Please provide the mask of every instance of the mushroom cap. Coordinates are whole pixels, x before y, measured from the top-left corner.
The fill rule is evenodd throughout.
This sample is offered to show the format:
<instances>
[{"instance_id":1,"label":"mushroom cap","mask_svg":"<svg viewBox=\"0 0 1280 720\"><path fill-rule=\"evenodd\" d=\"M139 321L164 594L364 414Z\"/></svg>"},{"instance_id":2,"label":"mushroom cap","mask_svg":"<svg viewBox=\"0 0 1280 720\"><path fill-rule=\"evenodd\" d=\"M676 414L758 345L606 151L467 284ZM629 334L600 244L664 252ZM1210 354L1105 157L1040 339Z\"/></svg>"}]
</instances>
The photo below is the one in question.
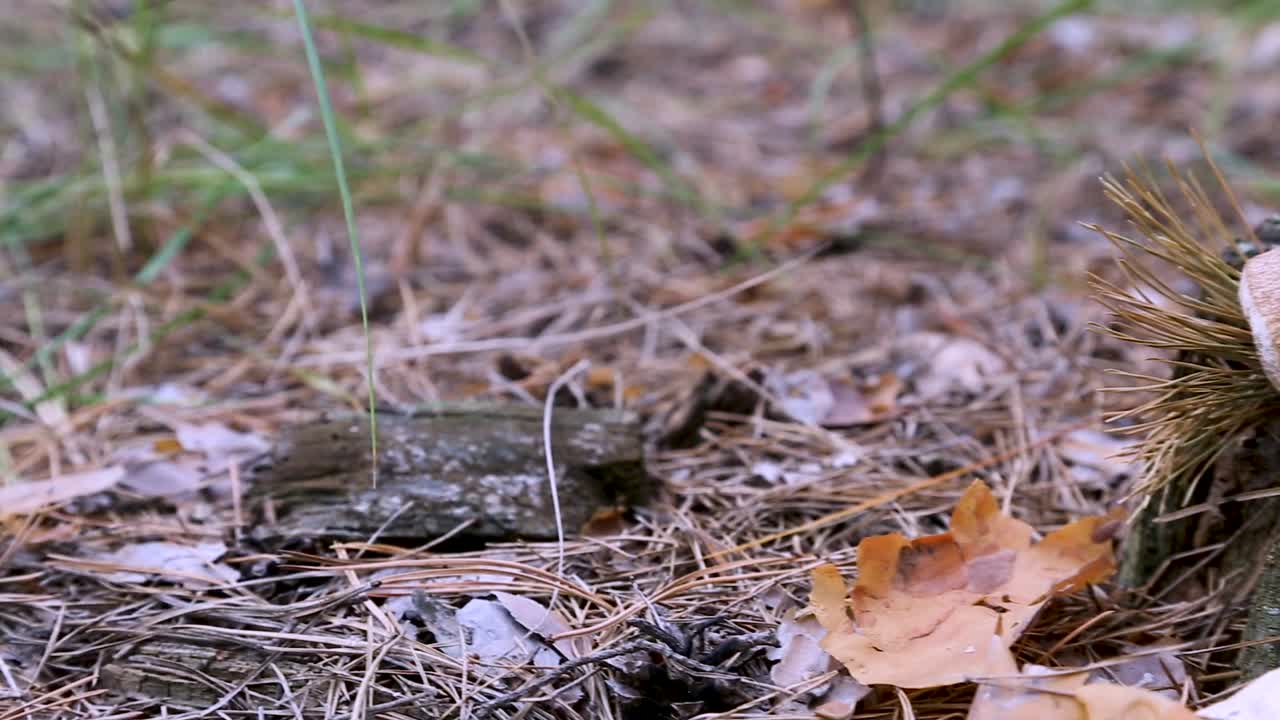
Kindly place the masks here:
<instances>
[{"instance_id":1,"label":"mushroom cap","mask_svg":"<svg viewBox=\"0 0 1280 720\"><path fill-rule=\"evenodd\" d=\"M1280 250L1273 249L1249 259L1243 267L1239 289L1239 299L1250 328L1263 370L1273 386L1280 391L1280 333Z\"/></svg>"}]
</instances>

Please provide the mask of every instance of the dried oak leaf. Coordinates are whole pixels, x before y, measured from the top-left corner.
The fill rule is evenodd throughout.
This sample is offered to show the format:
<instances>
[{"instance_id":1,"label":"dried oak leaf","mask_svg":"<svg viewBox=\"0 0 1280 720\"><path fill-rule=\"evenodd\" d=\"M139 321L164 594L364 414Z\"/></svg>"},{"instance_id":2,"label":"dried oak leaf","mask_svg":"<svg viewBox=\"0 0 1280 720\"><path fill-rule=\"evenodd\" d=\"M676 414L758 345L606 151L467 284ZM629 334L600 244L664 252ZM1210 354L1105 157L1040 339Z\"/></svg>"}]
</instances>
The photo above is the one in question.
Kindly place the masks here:
<instances>
[{"instance_id":1,"label":"dried oak leaf","mask_svg":"<svg viewBox=\"0 0 1280 720\"><path fill-rule=\"evenodd\" d=\"M1058 674L1036 665L1026 665L1018 678L1006 678L999 682L981 684L970 707L966 720L1085 720L1084 710L1074 696L1075 691L1083 687L1088 677L1087 673Z\"/></svg>"},{"instance_id":2,"label":"dried oak leaf","mask_svg":"<svg viewBox=\"0 0 1280 720\"><path fill-rule=\"evenodd\" d=\"M844 664L855 679L865 684L890 684L906 688L933 687L961 682L974 677L1017 672L1008 649L1052 594L1071 591L1107 577L1115 570L1110 538L1120 521L1119 514L1085 518L1048 535L1040 543L1032 543L1032 527L1021 521L1001 514L996 499L984 483L975 481L955 506L950 532L909 540L897 533L864 538L858 548L859 576L851 594L847 592L837 569L826 565L815 570L811 603L819 620L828 631L821 646Z\"/></svg>"},{"instance_id":3,"label":"dried oak leaf","mask_svg":"<svg viewBox=\"0 0 1280 720\"><path fill-rule=\"evenodd\" d=\"M1088 672L1060 674L1039 666L1026 665L1019 677L1001 679L998 683L981 685L966 720L1194 720L1197 716L1177 702L1146 689L1106 683L1086 683Z\"/></svg>"},{"instance_id":4,"label":"dried oak leaf","mask_svg":"<svg viewBox=\"0 0 1280 720\"><path fill-rule=\"evenodd\" d=\"M1197 716L1179 703L1145 689L1109 684L1090 684L1076 691L1075 697L1085 708L1084 720L1198 720ZM1042 717L1036 720L1049 720Z\"/></svg>"}]
</instances>

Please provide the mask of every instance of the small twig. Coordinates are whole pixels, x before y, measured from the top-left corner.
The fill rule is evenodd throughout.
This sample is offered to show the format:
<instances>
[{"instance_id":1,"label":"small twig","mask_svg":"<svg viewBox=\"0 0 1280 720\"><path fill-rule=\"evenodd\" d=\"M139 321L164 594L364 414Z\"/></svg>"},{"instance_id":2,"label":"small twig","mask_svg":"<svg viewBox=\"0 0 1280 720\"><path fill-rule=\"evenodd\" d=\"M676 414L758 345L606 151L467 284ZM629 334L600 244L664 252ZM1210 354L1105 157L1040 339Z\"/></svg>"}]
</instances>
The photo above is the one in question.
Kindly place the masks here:
<instances>
[{"instance_id":1,"label":"small twig","mask_svg":"<svg viewBox=\"0 0 1280 720\"><path fill-rule=\"evenodd\" d=\"M559 579L564 577L565 561L565 533L557 485L557 478L552 449L552 416L555 398L561 388L581 372L589 367L589 361L584 358L576 363L553 381L547 391L543 413L542 429L545 461L557 537L557 556L556 575ZM539 621L538 626L542 625L550 615L559 597L559 585L553 588L552 598L548 601L543 618Z\"/></svg>"},{"instance_id":2,"label":"small twig","mask_svg":"<svg viewBox=\"0 0 1280 720\"><path fill-rule=\"evenodd\" d=\"M724 623L729 619L727 615L717 615L706 618L703 618L690 623L688 630L690 637L696 637L704 633L708 629L716 625Z\"/></svg>"},{"instance_id":3,"label":"small twig","mask_svg":"<svg viewBox=\"0 0 1280 720\"><path fill-rule=\"evenodd\" d=\"M883 92L881 80L875 63L874 39L870 23L861 0L848 0L845 4L852 30L855 34L859 56L859 73L867 115L867 126L866 135L870 137L878 136L885 126L883 110ZM884 167L886 155L886 145L882 143L874 149L863 172L862 181L873 181L879 177Z\"/></svg>"},{"instance_id":4,"label":"small twig","mask_svg":"<svg viewBox=\"0 0 1280 720\"><path fill-rule=\"evenodd\" d=\"M0 656L0 676L2 676L9 689L8 693L4 695L0 695L0 697L13 698L20 698L23 694L4 660L3 656Z\"/></svg>"},{"instance_id":5,"label":"small twig","mask_svg":"<svg viewBox=\"0 0 1280 720\"><path fill-rule=\"evenodd\" d=\"M665 646L655 642L646 640L635 641L639 649L647 650L662 655L665 660L675 665L681 666L685 669L706 676L734 679L742 679L720 668L695 659L672 653Z\"/></svg>"},{"instance_id":6,"label":"small twig","mask_svg":"<svg viewBox=\"0 0 1280 720\"><path fill-rule=\"evenodd\" d=\"M689 641L684 637L672 633L656 624L640 619L631 619L628 624L643 633L667 646L671 651L685 655L689 654L687 647Z\"/></svg>"},{"instance_id":7,"label":"small twig","mask_svg":"<svg viewBox=\"0 0 1280 720\"><path fill-rule=\"evenodd\" d=\"M709 628L726 620L725 616L714 616L691 623L687 636L678 635L647 621L632 619L629 624L652 639L640 638L610 649L600 651L587 656L567 661L539 678L519 688L484 703L476 708L476 716L482 716L543 688L578 668L639 651L648 651L661 656L668 662L701 675L725 676L725 670L715 665L743 650L764 645L777 645L773 632L762 632L736 636L726 639L700 660L689 656L692 639Z\"/></svg>"},{"instance_id":8,"label":"small twig","mask_svg":"<svg viewBox=\"0 0 1280 720\"><path fill-rule=\"evenodd\" d=\"M665 644L675 652L682 656L691 658L695 656L694 651L694 643L711 627L727 622L728 616L718 615L690 622L687 628L670 631L654 623L638 619L631 620L629 624L649 636ZM719 653L720 647L710 654L715 655Z\"/></svg>"},{"instance_id":9,"label":"small twig","mask_svg":"<svg viewBox=\"0 0 1280 720\"><path fill-rule=\"evenodd\" d=\"M539 678L523 686L477 706L475 712L477 716L483 716L497 709L512 703L527 695L543 688L576 669L648 648L665 655L671 652L669 648L647 640L636 640L611 649L601 651L575 659L567 661Z\"/></svg>"},{"instance_id":10,"label":"small twig","mask_svg":"<svg viewBox=\"0 0 1280 720\"><path fill-rule=\"evenodd\" d=\"M724 661L741 652L765 646L774 647L779 645L775 631L762 631L753 633L731 636L725 639L716 647L703 657L702 661L710 665L720 666Z\"/></svg>"}]
</instances>

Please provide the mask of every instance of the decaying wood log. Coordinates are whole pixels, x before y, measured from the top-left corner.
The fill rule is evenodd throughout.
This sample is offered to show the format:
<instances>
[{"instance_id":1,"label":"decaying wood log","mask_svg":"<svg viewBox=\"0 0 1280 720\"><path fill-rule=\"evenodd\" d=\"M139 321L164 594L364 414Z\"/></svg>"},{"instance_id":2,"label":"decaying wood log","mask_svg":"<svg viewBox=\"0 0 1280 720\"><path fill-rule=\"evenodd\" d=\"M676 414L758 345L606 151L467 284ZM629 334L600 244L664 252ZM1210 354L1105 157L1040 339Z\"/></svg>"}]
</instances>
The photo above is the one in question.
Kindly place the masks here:
<instances>
[{"instance_id":1,"label":"decaying wood log","mask_svg":"<svg viewBox=\"0 0 1280 720\"><path fill-rule=\"evenodd\" d=\"M299 693L292 701L303 708L323 704L327 687L316 687L313 692L306 693L307 686L323 682L333 674L318 664L274 657L268 653L245 646L220 646L183 641L155 641L144 642L103 666L98 685L130 698L150 699L169 706L207 708L229 696L236 708L246 700L261 706L272 705L284 695L280 677L287 678L290 693Z\"/></svg>"},{"instance_id":2,"label":"decaying wood log","mask_svg":"<svg viewBox=\"0 0 1280 720\"><path fill-rule=\"evenodd\" d=\"M467 406L402 414L378 413L378 485L371 484L368 418L356 416L323 420L287 430L278 441L271 462L259 471L249 500L262 510L256 530L264 538L385 538L427 540L464 527L457 536L475 540L550 539L556 537L555 518L544 453L541 410L537 408ZM552 448L560 506L566 532L573 534L598 508L644 503L655 489L645 472L640 424L633 415L613 411L558 409L553 413Z\"/></svg>"},{"instance_id":3,"label":"decaying wood log","mask_svg":"<svg viewBox=\"0 0 1280 720\"><path fill-rule=\"evenodd\" d=\"M1280 635L1280 544L1276 544L1273 537L1273 543L1269 549L1259 573L1259 583L1252 596L1248 620L1241 640L1259 644L1246 646L1242 652L1238 665L1246 680L1252 680L1280 666L1280 646L1274 639Z\"/></svg>"},{"instance_id":4,"label":"decaying wood log","mask_svg":"<svg viewBox=\"0 0 1280 720\"><path fill-rule=\"evenodd\" d=\"M258 718L344 715L350 712L351 695L346 690L360 678L350 669L351 655L358 657L364 652L356 649L340 654L302 649L297 652L270 652L244 644L178 638L171 640L147 640L126 649L102 665L96 687L109 690L125 698L149 700L166 708L211 710L217 709L237 715L247 712ZM439 716L435 698L419 696L414 703L398 706L399 714L426 719ZM368 699L374 706L401 698L376 684L370 687Z\"/></svg>"}]
</instances>

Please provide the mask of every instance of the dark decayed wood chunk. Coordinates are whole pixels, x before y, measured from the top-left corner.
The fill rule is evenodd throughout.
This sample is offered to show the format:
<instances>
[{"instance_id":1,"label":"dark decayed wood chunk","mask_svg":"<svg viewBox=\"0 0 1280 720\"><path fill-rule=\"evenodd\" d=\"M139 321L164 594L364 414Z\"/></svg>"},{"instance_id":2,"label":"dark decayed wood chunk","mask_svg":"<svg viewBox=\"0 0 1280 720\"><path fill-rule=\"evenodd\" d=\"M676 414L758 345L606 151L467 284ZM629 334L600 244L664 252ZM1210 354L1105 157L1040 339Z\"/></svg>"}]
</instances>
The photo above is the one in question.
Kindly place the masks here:
<instances>
[{"instance_id":1,"label":"dark decayed wood chunk","mask_svg":"<svg viewBox=\"0 0 1280 720\"><path fill-rule=\"evenodd\" d=\"M428 540L469 524L456 536L478 540L551 539L556 536L551 489L547 477L543 438L543 414L538 407L460 407L400 414L378 413L378 486L371 484L369 419L357 416L323 420L287 429L278 441L269 464L259 470L249 500L260 515L255 531L265 538L323 538L366 539L372 537ZM565 532L573 534L598 508L643 503L655 488L644 470L640 424L634 416L616 411L556 409L553 415L551 447Z\"/></svg>"}]
</instances>

